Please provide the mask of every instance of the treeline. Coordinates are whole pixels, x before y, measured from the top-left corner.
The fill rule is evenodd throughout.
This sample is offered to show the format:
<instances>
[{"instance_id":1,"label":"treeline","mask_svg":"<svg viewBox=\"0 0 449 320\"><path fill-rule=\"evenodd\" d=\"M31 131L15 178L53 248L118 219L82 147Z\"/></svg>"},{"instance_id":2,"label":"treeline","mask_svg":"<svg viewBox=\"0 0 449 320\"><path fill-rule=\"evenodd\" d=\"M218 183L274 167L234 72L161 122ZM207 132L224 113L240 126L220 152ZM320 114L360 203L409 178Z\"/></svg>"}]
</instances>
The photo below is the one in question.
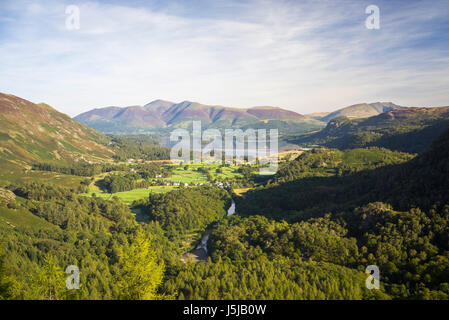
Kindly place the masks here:
<instances>
[{"instance_id":1,"label":"treeline","mask_svg":"<svg viewBox=\"0 0 449 320\"><path fill-rule=\"evenodd\" d=\"M174 167L158 163L151 163L149 164L138 164L126 167L126 170L119 173L112 173L107 175L102 179L96 182L99 187L107 192L112 193L128 191L139 188L147 188L152 181L166 177L170 174Z\"/></svg>"},{"instance_id":2,"label":"treeline","mask_svg":"<svg viewBox=\"0 0 449 320\"><path fill-rule=\"evenodd\" d=\"M72 230L83 231L88 230L92 232L109 232L111 228L124 229L131 227L135 223L126 205L116 198L111 201L98 198L79 197L65 188L47 184L32 183L28 183L12 190L15 194L28 200L25 204L27 210L64 230Z\"/></svg>"},{"instance_id":3,"label":"treeline","mask_svg":"<svg viewBox=\"0 0 449 320\"><path fill-rule=\"evenodd\" d=\"M74 196L72 192L66 188L59 187L55 185L35 182L31 182L18 186L10 186L9 188L18 196L22 197L26 199L39 201L60 200L73 200Z\"/></svg>"},{"instance_id":4,"label":"treeline","mask_svg":"<svg viewBox=\"0 0 449 320\"><path fill-rule=\"evenodd\" d=\"M125 161L129 159L141 159L145 161L154 160L166 160L170 159L170 148L161 147L156 139L150 136L139 135L137 136L123 136L125 137L113 136L111 137L111 141L109 146L114 149L115 153L113 158L119 161Z\"/></svg>"},{"instance_id":5,"label":"treeline","mask_svg":"<svg viewBox=\"0 0 449 320\"><path fill-rule=\"evenodd\" d=\"M146 179L149 180L160 177L161 178L167 177L170 175L174 168L173 166L162 163L152 162L154 163L136 164L128 168L137 174L139 174L142 179Z\"/></svg>"},{"instance_id":6,"label":"treeline","mask_svg":"<svg viewBox=\"0 0 449 320\"><path fill-rule=\"evenodd\" d=\"M120 174L112 174L108 175L102 180L100 185L109 193L114 193L128 191L139 188L147 188L149 185L147 180L143 179L140 175L136 174L129 173L124 175Z\"/></svg>"},{"instance_id":7,"label":"treeline","mask_svg":"<svg viewBox=\"0 0 449 320\"><path fill-rule=\"evenodd\" d=\"M63 165L52 163L37 163L33 164L33 170L37 170L55 172L66 174L70 175L83 176L87 177L106 172L117 171L122 171L127 169L127 165L121 165L104 163L98 164L92 164L81 162L75 162L69 165Z\"/></svg>"},{"instance_id":8,"label":"treeline","mask_svg":"<svg viewBox=\"0 0 449 320\"><path fill-rule=\"evenodd\" d=\"M130 166L123 164L112 164L106 163L92 164L80 162L76 162L69 165L65 165L50 163L37 163L33 164L33 170L56 172L64 174L89 177L102 173L117 171L121 171L128 172L132 170L137 171L142 175L142 178L153 178L159 174L163 177L167 176L171 172L172 168L162 163L146 163L134 164Z\"/></svg>"}]
</instances>

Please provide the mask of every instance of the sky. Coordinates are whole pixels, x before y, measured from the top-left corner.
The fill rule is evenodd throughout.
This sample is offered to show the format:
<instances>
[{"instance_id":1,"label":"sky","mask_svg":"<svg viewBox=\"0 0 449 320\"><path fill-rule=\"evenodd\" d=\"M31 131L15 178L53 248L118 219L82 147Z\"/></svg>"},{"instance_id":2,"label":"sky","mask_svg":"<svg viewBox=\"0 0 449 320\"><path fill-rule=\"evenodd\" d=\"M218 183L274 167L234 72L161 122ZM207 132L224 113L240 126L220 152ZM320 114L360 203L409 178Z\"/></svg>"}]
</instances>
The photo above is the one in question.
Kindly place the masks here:
<instances>
[{"instance_id":1,"label":"sky","mask_svg":"<svg viewBox=\"0 0 449 320\"><path fill-rule=\"evenodd\" d=\"M187 100L205 104L238 107L277 106L301 113L324 112L363 102L390 101L403 106L449 106L449 0L404 1L400 0L318 0L302 1L262 0L128 1L0 0L0 92L13 94L37 103L44 102L71 116L99 107L141 105L157 99L179 102ZM365 21L371 15L365 12L369 4L379 7L379 29L367 29ZM73 29L70 13L65 12L72 4L79 8L79 29Z\"/></svg>"}]
</instances>

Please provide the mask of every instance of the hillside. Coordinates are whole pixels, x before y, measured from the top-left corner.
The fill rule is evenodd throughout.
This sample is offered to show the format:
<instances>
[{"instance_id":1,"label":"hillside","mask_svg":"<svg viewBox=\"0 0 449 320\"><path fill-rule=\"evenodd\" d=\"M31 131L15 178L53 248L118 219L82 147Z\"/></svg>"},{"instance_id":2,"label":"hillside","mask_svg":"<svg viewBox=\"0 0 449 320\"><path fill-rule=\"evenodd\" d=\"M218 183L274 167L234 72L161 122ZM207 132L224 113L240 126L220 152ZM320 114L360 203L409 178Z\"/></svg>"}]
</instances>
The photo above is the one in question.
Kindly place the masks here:
<instances>
[{"instance_id":1,"label":"hillside","mask_svg":"<svg viewBox=\"0 0 449 320\"><path fill-rule=\"evenodd\" d=\"M200 120L203 126L221 128L231 127L235 128L250 127L256 128L273 127L280 127L283 132L290 132L298 130L303 132L321 128L325 125L321 121L305 117L295 112L275 107L266 106L254 107L246 109L206 105L188 101L177 103L161 100L156 100L143 106L132 106L123 108L111 107L95 109L78 115L74 119L106 133L128 133L161 132L161 129L167 129L190 126L192 120Z\"/></svg>"},{"instance_id":2,"label":"hillside","mask_svg":"<svg viewBox=\"0 0 449 320\"><path fill-rule=\"evenodd\" d=\"M77 162L97 162L102 160L109 159L114 155L114 151L106 146L109 142L109 138L99 132L73 120L68 116L59 112L45 104L36 104L12 95L0 93L0 163L2 167L1 175L13 174L17 168L23 169L28 168L30 164L38 162L56 162L60 163Z\"/></svg>"},{"instance_id":3,"label":"hillside","mask_svg":"<svg viewBox=\"0 0 449 320\"><path fill-rule=\"evenodd\" d=\"M60 160L64 161L81 160L91 160L109 158L115 153L105 146L109 140L106 136L76 121L45 104L35 104L15 96L0 93L0 135L1 159L20 163L43 160Z\"/></svg>"},{"instance_id":4,"label":"hillside","mask_svg":"<svg viewBox=\"0 0 449 320\"><path fill-rule=\"evenodd\" d=\"M373 116L392 110L403 108L390 102L377 102L375 103L365 103L357 104L342 108L318 118L320 121L328 122L333 119L344 116L350 118L365 118Z\"/></svg>"},{"instance_id":5,"label":"hillside","mask_svg":"<svg viewBox=\"0 0 449 320\"><path fill-rule=\"evenodd\" d=\"M385 291L395 299L448 299L447 282L449 278L448 242L449 220L449 130L446 130L431 146L429 150L407 161L407 156L385 150L355 149L343 152L326 149L308 151L279 170L278 175L266 187L248 191L244 197L237 198L236 204L241 221L235 220L227 225L218 226L211 233L211 240L215 248L231 257L254 256L261 251L269 253L297 252L310 258L363 269L368 264L376 264L381 271ZM319 224L324 232L321 237L318 231L312 231L310 223ZM347 243L336 244L336 240L353 241L357 248ZM322 249L308 247L307 243L321 244ZM277 220L280 224L274 228L271 219ZM339 232L331 226L335 224L342 228ZM259 215L266 216L268 220L260 219ZM339 258L355 260L345 262ZM309 230L300 230L306 226ZM325 240L326 235L332 238Z\"/></svg>"},{"instance_id":6,"label":"hillside","mask_svg":"<svg viewBox=\"0 0 449 320\"><path fill-rule=\"evenodd\" d=\"M325 128L318 132L306 135L292 136L285 138L289 143L293 143L305 146L316 145L320 145L332 148L344 149L375 146L382 147L405 152L418 153L427 149L433 140L435 140L443 131L449 127L449 107L441 107L437 108L404 108L391 110L375 116L363 119L350 119L346 117L342 117L336 118L330 121Z\"/></svg>"},{"instance_id":7,"label":"hillside","mask_svg":"<svg viewBox=\"0 0 449 320\"><path fill-rule=\"evenodd\" d=\"M238 204L241 213L251 214L254 212L271 217L275 217L286 220L296 220L331 212L347 211L372 202L381 201L392 205L398 210L409 210L415 207L428 210L435 204L444 204L448 202L449 174L449 129L447 129L433 142L428 150L413 158L404 153L393 152L386 149L353 149L342 152L334 150L322 149L315 149L304 154L280 167L278 172L267 188L263 188L247 193L243 202Z\"/></svg>"}]
</instances>

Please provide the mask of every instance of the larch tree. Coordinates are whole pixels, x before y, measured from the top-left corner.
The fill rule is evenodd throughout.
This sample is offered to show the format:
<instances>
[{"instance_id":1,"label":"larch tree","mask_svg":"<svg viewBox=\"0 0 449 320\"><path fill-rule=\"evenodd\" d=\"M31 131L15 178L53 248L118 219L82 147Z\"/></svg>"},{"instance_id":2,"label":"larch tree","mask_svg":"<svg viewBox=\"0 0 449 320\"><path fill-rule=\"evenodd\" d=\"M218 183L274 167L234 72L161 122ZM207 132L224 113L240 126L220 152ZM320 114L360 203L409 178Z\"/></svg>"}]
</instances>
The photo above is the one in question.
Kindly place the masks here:
<instances>
[{"instance_id":1,"label":"larch tree","mask_svg":"<svg viewBox=\"0 0 449 320\"><path fill-rule=\"evenodd\" d=\"M165 268L163 261L158 261L156 253L151 244L151 238L141 229L139 229L134 240L126 249L122 249L119 254L119 267L117 283L120 289L120 299L129 300L152 300L161 298L157 291L162 282Z\"/></svg>"}]
</instances>

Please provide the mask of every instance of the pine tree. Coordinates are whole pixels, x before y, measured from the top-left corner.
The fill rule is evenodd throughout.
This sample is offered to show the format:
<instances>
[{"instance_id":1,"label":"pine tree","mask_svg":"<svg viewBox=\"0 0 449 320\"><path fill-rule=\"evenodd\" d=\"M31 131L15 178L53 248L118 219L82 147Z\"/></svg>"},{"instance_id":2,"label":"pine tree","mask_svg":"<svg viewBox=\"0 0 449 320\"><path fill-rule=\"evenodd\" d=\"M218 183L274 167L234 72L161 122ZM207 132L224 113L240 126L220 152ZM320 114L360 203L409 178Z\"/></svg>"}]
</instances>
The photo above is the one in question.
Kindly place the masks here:
<instances>
[{"instance_id":1,"label":"pine tree","mask_svg":"<svg viewBox=\"0 0 449 320\"><path fill-rule=\"evenodd\" d=\"M141 229L139 229L133 242L129 247L119 252L119 272L117 276L117 283L120 289L120 298L127 300L149 300L161 298L157 293L157 289L161 285L164 273L164 263L158 261L156 254L152 247L150 237Z\"/></svg>"},{"instance_id":2,"label":"pine tree","mask_svg":"<svg viewBox=\"0 0 449 320\"><path fill-rule=\"evenodd\" d=\"M46 300L63 300L67 298L67 292L65 284L66 282L66 276L64 272L57 262L56 258L50 254L47 254L44 259L44 263L42 267L37 269L35 273L32 275L30 283L31 287L31 294L33 299Z\"/></svg>"},{"instance_id":3,"label":"pine tree","mask_svg":"<svg viewBox=\"0 0 449 320\"><path fill-rule=\"evenodd\" d=\"M10 298L11 296L11 286L12 286L11 282L6 275L5 269L4 266L4 261L3 256L0 256L0 300L5 300Z\"/></svg>"}]
</instances>

